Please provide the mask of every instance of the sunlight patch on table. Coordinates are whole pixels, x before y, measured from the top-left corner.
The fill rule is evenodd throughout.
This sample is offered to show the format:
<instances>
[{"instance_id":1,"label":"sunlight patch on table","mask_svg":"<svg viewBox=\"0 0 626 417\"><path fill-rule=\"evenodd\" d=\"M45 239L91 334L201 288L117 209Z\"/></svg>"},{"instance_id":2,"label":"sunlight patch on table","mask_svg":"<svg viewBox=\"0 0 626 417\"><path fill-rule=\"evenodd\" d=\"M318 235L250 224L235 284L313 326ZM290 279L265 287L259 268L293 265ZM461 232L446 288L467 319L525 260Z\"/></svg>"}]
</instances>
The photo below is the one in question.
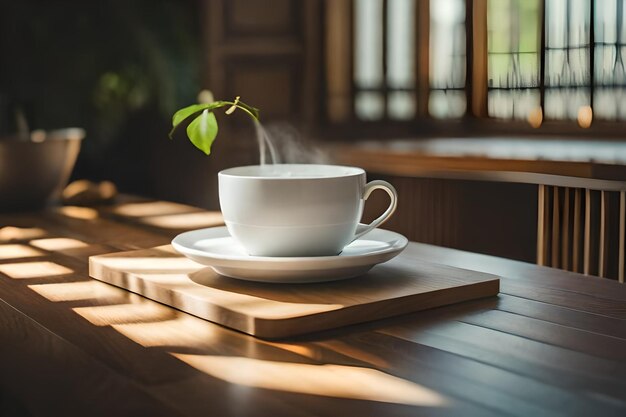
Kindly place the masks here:
<instances>
[{"instance_id":1,"label":"sunlight patch on table","mask_svg":"<svg viewBox=\"0 0 626 417\"><path fill-rule=\"evenodd\" d=\"M198 209L185 205L176 203L161 201L157 201L153 202L130 203L119 205L112 210L116 214L127 217L136 217L153 216L169 214L178 214L193 211L197 211Z\"/></svg>"},{"instance_id":2,"label":"sunlight patch on table","mask_svg":"<svg viewBox=\"0 0 626 417\"><path fill-rule=\"evenodd\" d=\"M447 399L438 393L422 385L387 374L377 370L363 367L326 364L318 365L270 361L241 357L198 355L171 353L176 358L213 377L235 384L258 388L305 394L409 405L428 407L439 407L447 404Z\"/></svg>"},{"instance_id":3,"label":"sunlight patch on table","mask_svg":"<svg viewBox=\"0 0 626 417\"><path fill-rule=\"evenodd\" d=\"M172 319L177 313L171 309L153 302L143 302L134 304L120 304L100 306L78 307L71 309L76 313L87 320L91 323L98 326L106 326L116 324L142 323L163 321Z\"/></svg>"},{"instance_id":4,"label":"sunlight patch on table","mask_svg":"<svg viewBox=\"0 0 626 417\"><path fill-rule=\"evenodd\" d=\"M47 262L29 262L5 264L0 265L0 272L12 278L17 279L39 278L46 277L51 277L69 274L73 272L73 270L55 263L45 261Z\"/></svg>"},{"instance_id":5,"label":"sunlight patch on table","mask_svg":"<svg viewBox=\"0 0 626 417\"><path fill-rule=\"evenodd\" d=\"M203 346L217 339L217 326L185 314L179 313L178 317L172 320L149 323L121 324L111 326L116 330L135 342L145 347L168 346L183 346L188 347Z\"/></svg>"},{"instance_id":6,"label":"sunlight patch on table","mask_svg":"<svg viewBox=\"0 0 626 417\"><path fill-rule=\"evenodd\" d=\"M58 209L59 212L67 217L83 220L91 220L95 219L99 217L98 211L92 208L76 206L65 206Z\"/></svg>"},{"instance_id":7,"label":"sunlight patch on table","mask_svg":"<svg viewBox=\"0 0 626 417\"><path fill-rule=\"evenodd\" d=\"M0 260L13 259L43 256L44 253L33 248L27 245L19 244L5 244L0 246Z\"/></svg>"},{"instance_id":8,"label":"sunlight patch on table","mask_svg":"<svg viewBox=\"0 0 626 417\"><path fill-rule=\"evenodd\" d=\"M25 240L37 238L47 235L46 231L40 228L27 228L8 226L4 227L0 228L0 242L5 242L15 240Z\"/></svg>"},{"instance_id":9,"label":"sunlight patch on table","mask_svg":"<svg viewBox=\"0 0 626 417\"><path fill-rule=\"evenodd\" d=\"M98 298L117 297L123 297L126 293L122 290L114 287L97 281L89 280L91 281L85 281L66 283L60 283L33 285L29 285L29 288L51 301L73 301Z\"/></svg>"},{"instance_id":10,"label":"sunlight patch on table","mask_svg":"<svg viewBox=\"0 0 626 417\"><path fill-rule=\"evenodd\" d=\"M315 351L311 348L303 345L291 344L287 343L271 342L265 341L260 339L259 342L268 344L270 346L288 351L307 358L315 359L317 355Z\"/></svg>"},{"instance_id":11,"label":"sunlight patch on table","mask_svg":"<svg viewBox=\"0 0 626 417\"><path fill-rule=\"evenodd\" d=\"M144 218L140 220L141 223L152 226L169 229L188 229L203 228L224 225L223 215L219 212L199 212L197 213L190 213L178 214L162 215Z\"/></svg>"},{"instance_id":12,"label":"sunlight patch on table","mask_svg":"<svg viewBox=\"0 0 626 417\"><path fill-rule=\"evenodd\" d=\"M49 238L45 239L32 240L30 244L38 248L50 251L61 251L69 249L84 248L88 246L88 244L79 240L70 238Z\"/></svg>"},{"instance_id":13,"label":"sunlight patch on table","mask_svg":"<svg viewBox=\"0 0 626 417\"><path fill-rule=\"evenodd\" d=\"M342 309L345 305L339 304L329 304L281 301L263 293L256 295L233 291L228 288L224 290L207 285L196 284L185 278L172 290L181 295L174 306L202 317L207 305L211 305L217 308L222 308L251 317L266 319L284 319L322 313ZM249 331L253 331L254 324L250 324ZM212 313L217 315L221 313L217 310ZM207 317L212 320L216 318Z\"/></svg>"},{"instance_id":14,"label":"sunlight patch on table","mask_svg":"<svg viewBox=\"0 0 626 417\"><path fill-rule=\"evenodd\" d=\"M174 271L187 272L192 272L205 267L187 258L179 256L173 257L131 257L122 255L120 256L104 256L97 258L98 265L121 270L128 272L142 272L153 271L162 273Z\"/></svg>"}]
</instances>

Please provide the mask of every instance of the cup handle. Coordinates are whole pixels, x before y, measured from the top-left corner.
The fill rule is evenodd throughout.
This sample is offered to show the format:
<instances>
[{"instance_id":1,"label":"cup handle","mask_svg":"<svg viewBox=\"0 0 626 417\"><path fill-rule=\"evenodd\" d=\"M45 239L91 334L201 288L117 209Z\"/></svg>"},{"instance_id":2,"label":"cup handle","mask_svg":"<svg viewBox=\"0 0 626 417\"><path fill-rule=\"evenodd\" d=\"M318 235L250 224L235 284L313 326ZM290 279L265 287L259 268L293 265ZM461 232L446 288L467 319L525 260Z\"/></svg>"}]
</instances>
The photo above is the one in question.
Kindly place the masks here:
<instances>
[{"instance_id":1,"label":"cup handle","mask_svg":"<svg viewBox=\"0 0 626 417\"><path fill-rule=\"evenodd\" d=\"M374 180L365 185L363 193L363 199L366 201L373 191L379 189L386 191L390 198L390 204L385 212L380 216L368 225L359 224L355 235L352 241L354 241L375 228L383 224L395 211L397 207L397 193L394 187L388 182L380 180Z\"/></svg>"}]
</instances>

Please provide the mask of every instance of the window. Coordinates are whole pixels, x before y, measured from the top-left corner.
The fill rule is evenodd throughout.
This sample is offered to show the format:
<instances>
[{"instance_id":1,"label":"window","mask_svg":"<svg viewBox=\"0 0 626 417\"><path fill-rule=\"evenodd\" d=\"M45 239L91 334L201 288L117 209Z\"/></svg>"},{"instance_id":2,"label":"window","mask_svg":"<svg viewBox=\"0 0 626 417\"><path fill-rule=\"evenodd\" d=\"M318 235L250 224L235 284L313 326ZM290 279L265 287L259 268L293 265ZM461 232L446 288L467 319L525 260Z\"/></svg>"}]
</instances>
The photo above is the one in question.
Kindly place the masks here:
<instances>
[{"instance_id":1,"label":"window","mask_svg":"<svg viewBox=\"0 0 626 417\"><path fill-rule=\"evenodd\" d=\"M343 120L378 121L403 121L431 119L461 119L468 116L483 118L528 121L532 127L540 127L545 120L573 126L589 127L593 119L607 121L626 120L626 37L624 0L417 0L327 0L327 19L334 21L327 37L328 67L343 70L343 88L335 78L337 71L327 71L329 109L334 115L343 114ZM344 20L337 19L335 13L343 7ZM349 36L337 37L341 30L350 30ZM346 59L338 51L351 53ZM342 58L351 62L338 65Z\"/></svg>"}]
</instances>

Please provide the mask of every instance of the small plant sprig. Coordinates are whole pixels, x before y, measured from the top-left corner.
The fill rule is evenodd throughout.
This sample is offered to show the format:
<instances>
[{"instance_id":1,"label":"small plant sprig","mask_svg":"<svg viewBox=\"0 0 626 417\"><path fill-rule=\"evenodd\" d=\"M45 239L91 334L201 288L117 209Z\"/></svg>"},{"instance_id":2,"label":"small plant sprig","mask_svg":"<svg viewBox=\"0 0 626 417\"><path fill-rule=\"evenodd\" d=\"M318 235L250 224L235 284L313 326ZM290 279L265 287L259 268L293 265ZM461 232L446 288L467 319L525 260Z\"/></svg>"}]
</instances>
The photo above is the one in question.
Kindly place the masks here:
<instances>
[{"instance_id":1,"label":"small plant sprig","mask_svg":"<svg viewBox=\"0 0 626 417\"><path fill-rule=\"evenodd\" d=\"M189 139L196 147L207 155L211 153L211 147L218 133L218 125L214 110L228 106L230 107L224 112L229 115L233 113L237 108L245 112L255 121L259 121L259 110L240 101L240 97L238 95L234 101L215 101L208 103L196 104L180 109L173 115L172 122L173 127L169 134L171 140L178 128L186 122L189 122L186 132Z\"/></svg>"}]
</instances>

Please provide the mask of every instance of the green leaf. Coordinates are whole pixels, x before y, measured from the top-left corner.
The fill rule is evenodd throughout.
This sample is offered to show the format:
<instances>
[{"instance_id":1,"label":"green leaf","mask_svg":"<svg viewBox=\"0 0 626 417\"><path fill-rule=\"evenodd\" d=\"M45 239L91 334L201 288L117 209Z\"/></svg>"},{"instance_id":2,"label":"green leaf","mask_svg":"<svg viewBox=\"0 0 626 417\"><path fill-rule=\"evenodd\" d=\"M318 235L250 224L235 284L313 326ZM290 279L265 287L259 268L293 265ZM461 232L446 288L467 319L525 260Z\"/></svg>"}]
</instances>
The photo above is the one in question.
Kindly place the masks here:
<instances>
[{"instance_id":1,"label":"green leaf","mask_svg":"<svg viewBox=\"0 0 626 417\"><path fill-rule=\"evenodd\" d=\"M216 118L213 112L209 112L206 108L202 113L189 124L187 128L187 134L191 142L199 149L209 156L211 150L211 146L217 135L218 131L218 127Z\"/></svg>"},{"instance_id":2,"label":"green leaf","mask_svg":"<svg viewBox=\"0 0 626 417\"><path fill-rule=\"evenodd\" d=\"M183 121L188 117L192 115L210 107L210 104L196 104L189 106L179 110L173 115L172 122L172 126L175 127Z\"/></svg>"}]
</instances>

